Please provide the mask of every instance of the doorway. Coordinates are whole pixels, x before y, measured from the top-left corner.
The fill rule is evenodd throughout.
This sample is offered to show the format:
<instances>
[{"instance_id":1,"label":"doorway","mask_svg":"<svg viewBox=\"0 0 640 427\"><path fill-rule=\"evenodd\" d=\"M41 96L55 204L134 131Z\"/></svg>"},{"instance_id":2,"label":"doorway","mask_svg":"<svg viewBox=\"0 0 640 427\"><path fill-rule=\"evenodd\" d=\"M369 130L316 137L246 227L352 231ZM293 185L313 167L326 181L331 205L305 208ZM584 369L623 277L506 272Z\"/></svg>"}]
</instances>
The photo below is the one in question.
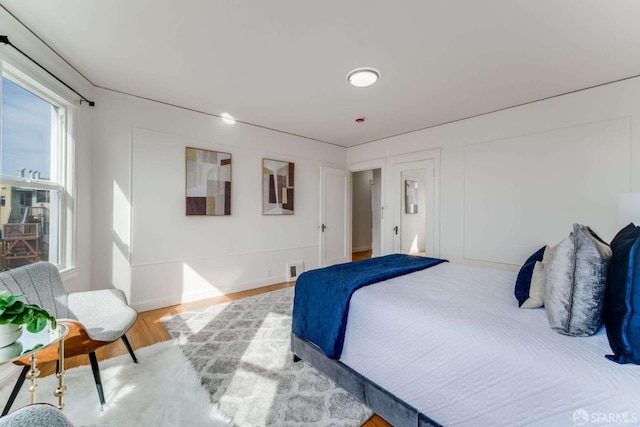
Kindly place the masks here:
<instances>
[{"instance_id":1,"label":"doorway","mask_svg":"<svg viewBox=\"0 0 640 427\"><path fill-rule=\"evenodd\" d=\"M352 261L380 256L382 247L381 233L382 211L382 177L381 168L358 171L352 173Z\"/></svg>"}]
</instances>

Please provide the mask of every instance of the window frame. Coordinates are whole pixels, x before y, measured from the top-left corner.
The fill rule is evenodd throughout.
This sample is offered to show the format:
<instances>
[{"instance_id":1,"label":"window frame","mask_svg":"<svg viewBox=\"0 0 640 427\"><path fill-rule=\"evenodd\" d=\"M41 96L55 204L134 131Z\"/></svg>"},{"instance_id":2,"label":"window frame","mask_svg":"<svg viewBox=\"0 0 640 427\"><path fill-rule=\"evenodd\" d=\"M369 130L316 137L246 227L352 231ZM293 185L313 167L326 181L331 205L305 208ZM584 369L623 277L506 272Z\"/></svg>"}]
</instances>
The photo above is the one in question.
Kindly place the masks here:
<instances>
[{"instance_id":1,"label":"window frame","mask_svg":"<svg viewBox=\"0 0 640 427\"><path fill-rule=\"evenodd\" d=\"M64 89L58 83L34 66L22 63L18 60L8 60L0 55L0 76L5 77L23 88L58 108L57 181L32 180L27 177L23 178L3 175L0 168L0 182L4 185L17 186L37 190L60 191L60 206L58 230L59 235L58 260L54 263L60 271L70 273L77 268L77 194L75 140L75 117L77 108L74 104L75 98ZM0 101L2 96L2 91L0 86ZM2 143L0 131L0 148ZM0 119L2 113L0 105Z\"/></svg>"}]
</instances>

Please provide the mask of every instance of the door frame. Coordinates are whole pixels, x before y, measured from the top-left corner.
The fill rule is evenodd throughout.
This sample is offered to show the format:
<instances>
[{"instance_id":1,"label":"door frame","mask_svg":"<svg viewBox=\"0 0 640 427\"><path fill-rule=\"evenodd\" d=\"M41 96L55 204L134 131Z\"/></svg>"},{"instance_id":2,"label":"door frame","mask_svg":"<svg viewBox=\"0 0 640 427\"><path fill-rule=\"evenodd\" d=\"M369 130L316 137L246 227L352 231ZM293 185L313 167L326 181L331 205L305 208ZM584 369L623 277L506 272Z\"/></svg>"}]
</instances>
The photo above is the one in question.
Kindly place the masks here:
<instances>
[{"instance_id":1,"label":"door frame","mask_svg":"<svg viewBox=\"0 0 640 427\"><path fill-rule=\"evenodd\" d=\"M424 178L424 186L418 190L424 198L425 203L422 207L425 216L422 224L422 228L425 234L424 249L428 256L434 256L435 248L433 239L428 237L433 235L435 216L434 208L435 192L435 170L433 158L426 160L415 160L410 162L394 164L392 174L393 186L393 223L394 227L393 240L393 253L404 253L403 248L404 244L403 240L405 223L406 196L403 175L407 172L422 171ZM395 231L398 226L398 232Z\"/></svg>"},{"instance_id":2,"label":"door frame","mask_svg":"<svg viewBox=\"0 0 640 427\"><path fill-rule=\"evenodd\" d=\"M434 149L421 151L390 157L386 160L391 171L393 171L397 165L415 162L433 160L433 181L434 185L433 204L433 217L431 223L432 234L426 236L425 246L432 246L433 252L427 256L440 257L440 160L441 148ZM389 220L383 230L384 242L386 242L385 253L394 253L394 213L403 208L400 206L394 206L394 196L395 192L400 191L396 186L395 177L395 173L388 174L385 186L385 191L389 196L391 200L391 212L388 212ZM402 205L402 197L399 197L400 203Z\"/></svg>"},{"instance_id":3,"label":"door frame","mask_svg":"<svg viewBox=\"0 0 640 427\"><path fill-rule=\"evenodd\" d=\"M380 255L387 254L386 250L385 241L386 237L384 232L385 228L385 195L386 159L381 158L371 160L353 163L349 164L347 168L350 173L376 169L380 169L381 173L381 191L380 202L381 208L380 233ZM353 216L351 213L351 227L353 227ZM353 196L353 186L350 190ZM353 185L353 178L352 181L352 187Z\"/></svg>"}]
</instances>

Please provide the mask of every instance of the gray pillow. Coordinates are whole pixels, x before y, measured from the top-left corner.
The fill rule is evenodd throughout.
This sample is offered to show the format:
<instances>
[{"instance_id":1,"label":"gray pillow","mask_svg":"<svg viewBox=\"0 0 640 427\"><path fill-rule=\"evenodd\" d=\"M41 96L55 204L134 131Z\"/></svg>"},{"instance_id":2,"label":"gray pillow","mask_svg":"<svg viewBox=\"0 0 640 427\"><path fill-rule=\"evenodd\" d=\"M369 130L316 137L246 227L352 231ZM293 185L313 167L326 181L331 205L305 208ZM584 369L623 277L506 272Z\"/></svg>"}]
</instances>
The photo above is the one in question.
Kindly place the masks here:
<instances>
[{"instance_id":1,"label":"gray pillow","mask_svg":"<svg viewBox=\"0 0 640 427\"><path fill-rule=\"evenodd\" d=\"M562 334L573 336L589 336L595 334L601 325L604 294L607 277L607 269L612 253L608 245L599 238L589 227L578 224L574 224L572 233L557 245L549 249L545 257L545 270L546 282L544 298L544 303L548 319L552 328Z\"/></svg>"}]
</instances>

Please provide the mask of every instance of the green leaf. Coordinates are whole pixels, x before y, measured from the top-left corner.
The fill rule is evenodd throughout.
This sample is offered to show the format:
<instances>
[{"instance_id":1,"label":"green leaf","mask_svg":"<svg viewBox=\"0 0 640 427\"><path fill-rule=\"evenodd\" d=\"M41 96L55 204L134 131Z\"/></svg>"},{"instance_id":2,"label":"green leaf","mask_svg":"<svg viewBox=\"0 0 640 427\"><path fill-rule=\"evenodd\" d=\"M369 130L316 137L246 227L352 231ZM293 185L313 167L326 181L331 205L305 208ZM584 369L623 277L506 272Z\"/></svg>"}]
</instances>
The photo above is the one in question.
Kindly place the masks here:
<instances>
[{"instance_id":1,"label":"green leaf","mask_svg":"<svg viewBox=\"0 0 640 427\"><path fill-rule=\"evenodd\" d=\"M26 305L22 302L20 301L16 301L13 305L6 307L6 311L10 313L20 313L25 310Z\"/></svg>"},{"instance_id":2,"label":"green leaf","mask_svg":"<svg viewBox=\"0 0 640 427\"><path fill-rule=\"evenodd\" d=\"M27 329L29 332L36 333L41 331L46 327L47 323L47 322L46 318L39 316L38 317L32 318L27 324Z\"/></svg>"},{"instance_id":3,"label":"green leaf","mask_svg":"<svg viewBox=\"0 0 640 427\"><path fill-rule=\"evenodd\" d=\"M2 317L8 322L6 323L11 323L15 324L16 323L15 320L18 319L19 316L14 314L12 315L6 315ZM23 322L18 323L19 324Z\"/></svg>"},{"instance_id":4,"label":"green leaf","mask_svg":"<svg viewBox=\"0 0 640 427\"><path fill-rule=\"evenodd\" d=\"M8 295L3 297L4 302L9 306L15 303L17 299L18 298L14 295Z\"/></svg>"}]
</instances>

